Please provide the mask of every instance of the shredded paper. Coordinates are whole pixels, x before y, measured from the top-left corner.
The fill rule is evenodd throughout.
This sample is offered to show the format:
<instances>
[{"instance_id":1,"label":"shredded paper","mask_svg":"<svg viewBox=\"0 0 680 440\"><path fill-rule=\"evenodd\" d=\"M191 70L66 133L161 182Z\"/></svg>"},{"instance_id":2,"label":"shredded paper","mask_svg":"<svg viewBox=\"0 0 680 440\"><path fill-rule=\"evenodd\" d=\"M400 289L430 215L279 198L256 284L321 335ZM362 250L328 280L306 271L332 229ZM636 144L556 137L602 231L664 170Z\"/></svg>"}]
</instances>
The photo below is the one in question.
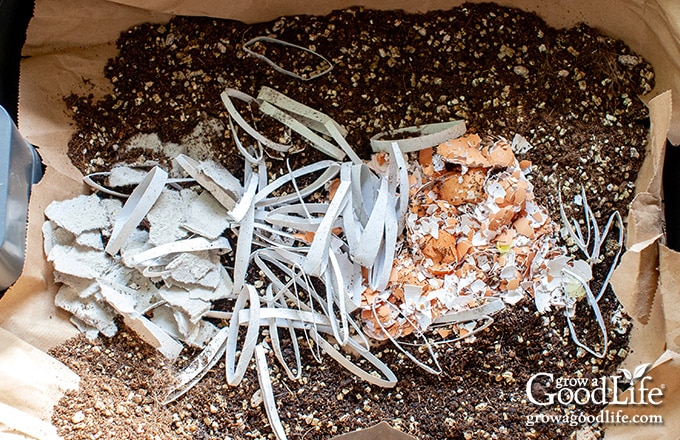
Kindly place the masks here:
<instances>
[{"instance_id":1,"label":"shredded paper","mask_svg":"<svg viewBox=\"0 0 680 440\"><path fill-rule=\"evenodd\" d=\"M166 401L177 399L223 358L227 384L237 386L254 357L266 412L276 438L287 437L277 413L266 354L270 350L290 379L300 379L302 367L298 337L303 334L316 358L327 355L361 379L382 387L393 387L398 381L391 368L372 353L370 340L389 341L427 372L439 374L436 345L471 338L493 323L493 315L525 298L532 298L540 313L559 306L570 318L582 297L595 311L604 339L599 350L581 345L569 320L574 341L598 357L606 352L606 330L596 303L603 292L593 294L588 285L603 241L614 223L622 230L620 216L612 216L602 232L585 202L586 229L564 215L562 233L572 239L583 253L582 260L571 256L559 240L560 228L534 198L530 162L517 160L514 153L532 148L525 139L484 139L467 132L463 120L413 127L376 135L371 141L375 154L363 162L345 140L346 130L329 117L264 86L256 98L228 88L222 95L237 148L243 154L245 174L241 181L216 162L176 154L172 170L134 168L120 163L110 172L85 177L96 193L53 203L45 210L44 249L61 286L55 303L72 314L73 323L90 335L115 335L117 315L144 340L174 360L186 344L203 350L179 375ZM257 105L262 113L284 125L330 157L271 180L266 165L267 149L283 155L293 147L267 139L239 114L231 99ZM232 310L213 309L214 301L231 300ZM283 344L289 344L294 358L286 358Z\"/></svg>"}]
</instances>

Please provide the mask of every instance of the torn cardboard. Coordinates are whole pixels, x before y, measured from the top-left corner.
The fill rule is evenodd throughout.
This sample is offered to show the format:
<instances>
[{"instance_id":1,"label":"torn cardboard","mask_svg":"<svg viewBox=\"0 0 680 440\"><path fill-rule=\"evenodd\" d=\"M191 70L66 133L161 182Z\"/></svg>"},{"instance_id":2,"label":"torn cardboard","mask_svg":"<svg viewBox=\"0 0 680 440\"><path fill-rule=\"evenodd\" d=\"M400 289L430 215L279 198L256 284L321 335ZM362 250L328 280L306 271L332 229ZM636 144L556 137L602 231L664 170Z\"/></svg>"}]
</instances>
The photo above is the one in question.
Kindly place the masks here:
<instances>
[{"instance_id":1,"label":"torn cardboard","mask_svg":"<svg viewBox=\"0 0 680 440\"><path fill-rule=\"evenodd\" d=\"M679 373L680 357L680 295L677 287L680 280L680 253L665 247L663 207L661 164L666 146L665 132L669 129L671 118L671 93L667 92L653 99L649 104L652 123L646 161L636 183L636 194L628 217L627 242L628 249L612 277L612 285L621 303L634 320L630 343L630 353L621 366L631 371L638 366L656 358L649 375L656 386L662 386L664 399L662 405L609 405L606 411L620 411L628 417L662 416L663 424L613 424L607 427L607 439L669 439L677 437L679 408L675 394L680 387Z\"/></svg>"}]
</instances>

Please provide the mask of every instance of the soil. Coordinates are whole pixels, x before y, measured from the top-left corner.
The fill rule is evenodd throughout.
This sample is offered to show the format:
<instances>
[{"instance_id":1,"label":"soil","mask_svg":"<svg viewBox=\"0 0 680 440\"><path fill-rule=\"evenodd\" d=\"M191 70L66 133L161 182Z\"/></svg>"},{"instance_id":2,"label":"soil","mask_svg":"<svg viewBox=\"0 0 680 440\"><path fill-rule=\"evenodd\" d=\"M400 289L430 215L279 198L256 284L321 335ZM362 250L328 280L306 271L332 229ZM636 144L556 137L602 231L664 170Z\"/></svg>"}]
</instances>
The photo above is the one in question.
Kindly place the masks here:
<instances>
[{"instance_id":1,"label":"soil","mask_svg":"<svg viewBox=\"0 0 680 440\"><path fill-rule=\"evenodd\" d=\"M538 199L559 218L557 186L561 185L568 216L581 219L581 209L573 200L582 188L601 223L616 209L625 217L634 191L635 177L644 157L648 124L647 109L639 98L654 86L652 67L620 41L614 40L583 24L560 30L550 28L537 15L492 4L465 5L454 9L420 14L352 8L321 16L294 16L259 24L181 16L163 24L144 24L122 34L118 42L119 54L108 63L105 73L114 91L101 99L74 95L65 98L78 129L69 146L69 158L84 173L108 170L115 162L166 161L164 155L126 147L137 133L157 133L163 143L189 144L197 126L203 127L202 152L225 164L236 176L242 175L243 162L226 127L227 115L219 96L227 86L254 95L264 84L327 114L347 128L349 142L363 159L370 156L369 137L390 129L462 118L481 135L511 138L518 132L534 146L518 158L533 161L533 182ZM498 315L493 325L472 340L438 348L443 374L436 376L424 373L387 345L375 350L400 378L396 388L385 390L367 386L327 358L319 365L306 350L303 379L290 381L273 358L269 359L278 408L289 438L327 438L386 420L399 429L423 439L460 438L572 438L577 431L601 437L603 426L556 424L527 425L527 417L541 413L576 415L599 413L599 405L538 407L527 402L526 382L536 372L551 372L557 377L599 377L612 373L627 354L629 324L610 288L600 302L611 342L604 360L592 357L572 343L562 310L539 315L531 301L523 301ZM82 389L65 397L56 409L53 421L63 438L272 438L263 408L250 404L259 384L253 367L239 387L227 387L220 364L178 402L163 406L158 403L171 375L197 353L188 349L177 365L172 365L125 330L114 337L89 341L82 336L51 351L83 377ZM269 36L315 50L334 64L330 73L305 82L284 74L242 51L242 44L257 36ZM292 53L282 46L258 43L251 47L304 77L328 66L315 56ZM586 304L581 303L574 321L582 340L592 347L600 341L597 325ZM287 156L292 169L322 158L320 153L292 136L301 151ZM288 135L262 120L258 126L272 140ZM596 277L601 283L615 250L609 245L604 264L596 266ZM268 165L273 174L288 169L285 161L271 156Z\"/></svg>"}]
</instances>

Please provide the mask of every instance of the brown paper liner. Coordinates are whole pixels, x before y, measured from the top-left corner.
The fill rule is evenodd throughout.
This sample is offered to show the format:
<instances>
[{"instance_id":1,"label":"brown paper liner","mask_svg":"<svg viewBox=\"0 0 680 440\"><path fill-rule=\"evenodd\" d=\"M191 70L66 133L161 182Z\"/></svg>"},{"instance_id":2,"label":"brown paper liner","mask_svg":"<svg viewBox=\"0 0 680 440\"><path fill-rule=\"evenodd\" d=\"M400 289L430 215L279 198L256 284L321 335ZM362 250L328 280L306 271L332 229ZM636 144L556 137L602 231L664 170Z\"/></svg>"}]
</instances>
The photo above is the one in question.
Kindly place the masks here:
<instances>
[{"instance_id":1,"label":"brown paper liner","mask_svg":"<svg viewBox=\"0 0 680 440\"><path fill-rule=\"evenodd\" d=\"M104 0L36 0L35 12L24 49L20 88L19 129L30 142L37 146L48 168L42 182L35 186L30 204L27 256L23 275L0 301L0 326L12 333L11 345L25 351L33 351L21 339L44 351L70 338L76 332L65 313L56 310L53 301L55 291L50 270L43 255L41 228L45 206L54 200L63 200L85 191L80 180L81 176L66 157L67 145L73 130L61 97L73 92L101 96L111 89L102 74L106 61L115 54L115 42L120 32L134 25L149 21L165 21L173 14L207 15L251 22L268 20L281 15L305 13L324 14L334 9L357 5L383 9L430 10L460 5L462 1L431 0L418 3L394 0L336 1L310 2L306 0L271 1L169 0L120 0L116 3ZM630 354L624 363L629 369L643 363L669 359L651 371L655 381L665 384L667 397L660 407L627 407L626 411L642 413L650 411L664 415L665 425L658 427L626 425L607 427L607 438L676 438L680 422L680 399L672 399L680 383L680 361L676 353L665 349L680 351L680 304L677 287L680 280L680 255L663 246L661 175L666 137L675 143L680 142L680 116L672 117L672 110L680 105L680 100L671 101L671 92L680 97L680 12L674 0L611 0L599 2L588 0L500 0L500 4L536 12L553 26L562 27L584 22L626 42L632 49L646 58L655 67L657 88L650 94L650 150L637 183L637 194L629 216L627 244L628 248L612 281L617 295L635 321L631 337ZM383 426L374 435L366 431L353 438L391 438ZM49 413L29 409L28 414L49 422ZM61 381L59 390L67 389L68 381ZM5 360L4 350L0 355L0 366Z\"/></svg>"}]
</instances>

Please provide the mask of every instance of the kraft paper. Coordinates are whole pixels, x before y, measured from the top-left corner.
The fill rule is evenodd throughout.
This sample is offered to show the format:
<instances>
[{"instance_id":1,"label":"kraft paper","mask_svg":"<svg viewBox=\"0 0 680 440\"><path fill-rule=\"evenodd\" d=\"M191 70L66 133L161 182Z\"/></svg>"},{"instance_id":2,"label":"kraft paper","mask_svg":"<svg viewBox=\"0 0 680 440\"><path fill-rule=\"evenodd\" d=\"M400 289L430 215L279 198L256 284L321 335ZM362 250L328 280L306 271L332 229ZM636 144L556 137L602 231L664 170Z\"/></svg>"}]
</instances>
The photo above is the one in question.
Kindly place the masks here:
<instances>
[{"instance_id":1,"label":"kraft paper","mask_svg":"<svg viewBox=\"0 0 680 440\"><path fill-rule=\"evenodd\" d=\"M76 332L65 314L54 307L55 286L43 253L41 228L44 209L51 201L67 199L85 191L80 174L66 157L67 143L74 131L61 98L71 93L92 94L96 98L109 92L110 87L102 74L106 61L116 53L115 41L123 30L140 23L166 21L174 14L204 15L253 22L269 20L281 15L306 13L324 14L336 9L360 4L369 8L404 9L412 12L454 7L462 4L461 0L426 0L418 3L395 0L332 1L278 0L224 2L220 0L36 0L35 13L30 25L22 62L19 113L19 130L32 144L37 145L47 167L44 178L33 190L30 206L26 264L22 276L0 301L0 331L0 367L16 357L4 347L19 346L23 363L37 373L18 378L14 376L30 369L20 368L0 373L0 391L19 380L28 387L43 382L49 395L40 407L26 407L21 400L3 401L4 393L0 393L0 428L18 438L54 438L49 423L51 406L62 393L74 385L73 377L38 368L48 364L44 352L73 336ZM672 101L672 95L680 96L680 4L673 0L610 0L599 2L587 0L500 0L500 4L537 12L552 26L563 27L585 22L626 43L654 65L657 86L645 99L650 108L651 125L647 158L637 183L637 193L628 219L627 250L612 280L617 295L634 320L629 357L624 364L629 369L643 363L659 361L652 371L655 380L665 384L668 397L660 407L648 408L632 407L625 409L633 413L653 410L664 416L665 424L652 432L648 426L622 425L607 428L607 438L675 438L680 426L680 400L671 398L680 386L680 308L677 287L680 280L680 255L664 246L661 174L666 139L680 144L680 100ZM384 432L373 435L364 430L341 438L401 438L386 426ZM2 428L6 422L16 421L15 427Z\"/></svg>"}]
</instances>

